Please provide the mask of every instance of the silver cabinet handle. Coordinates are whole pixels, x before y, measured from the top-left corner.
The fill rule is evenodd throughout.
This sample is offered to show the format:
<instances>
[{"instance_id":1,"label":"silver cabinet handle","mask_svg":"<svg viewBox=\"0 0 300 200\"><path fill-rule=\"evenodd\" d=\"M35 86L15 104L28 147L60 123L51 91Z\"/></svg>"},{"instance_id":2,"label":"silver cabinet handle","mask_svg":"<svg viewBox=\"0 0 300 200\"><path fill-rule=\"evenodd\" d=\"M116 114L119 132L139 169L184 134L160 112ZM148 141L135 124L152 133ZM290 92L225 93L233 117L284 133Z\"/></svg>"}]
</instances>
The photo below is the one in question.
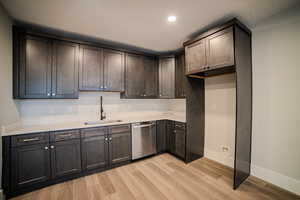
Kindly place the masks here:
<instances>
[{"instance_id":1,"label":"silver cabinet handle","mask_svg":"<svg viewBox=\"0 0 300 200\"><path fill-rule=\"evenodd\" d=\"M108 138L105 138L105 141L108 141Z\"/></svg>"},{"instance_id":2,"label":"silver cabinet handle","mask_svg":"<svg viewBox=\"0 0 300 200\"><path fill-rule=\"evenodd\" d=\"M52 145L49 147L52 149L54 149L54 146Z\"/></svg>"},{"instance_id":3,"label":"silver cabinet handle","mask_svg":"<svg viewBox=\"0 0 300 200\"><path fill-rule=\"evenodd\" d=\"M48 150L49 149L47 145L45 148L45 150Z\"/></svg>"},{"instance_id":4,"label":"silver cabinet handle","mask_svg":"<svg viewBox=\"0 0 300 200\"><path fill-rule=\"evenodd\" d=\"M36 138L23 139L22 142L27 142L38 141L41 139L38 137L34 137Z\"/></svg>"},{"instance_id":5,"label":"silver cabinet handle","mask_svg":"<svg viewBox=\"0 0 300 200\"><path fill-rule=\"evenodd\" d=\"M57 94L53 93L52 92L52 96L55 96Z\"/></svg>"},{"instance_id":6,"label":"silver cabinet handle","mask_svg":"<svg viewBox=\"0 0 300 200\"><path fill-rule=\"evenodd\" d=\"M47 96L51 96L51 94L49 93L47 93Z\"/></svg>"}]
</instances>

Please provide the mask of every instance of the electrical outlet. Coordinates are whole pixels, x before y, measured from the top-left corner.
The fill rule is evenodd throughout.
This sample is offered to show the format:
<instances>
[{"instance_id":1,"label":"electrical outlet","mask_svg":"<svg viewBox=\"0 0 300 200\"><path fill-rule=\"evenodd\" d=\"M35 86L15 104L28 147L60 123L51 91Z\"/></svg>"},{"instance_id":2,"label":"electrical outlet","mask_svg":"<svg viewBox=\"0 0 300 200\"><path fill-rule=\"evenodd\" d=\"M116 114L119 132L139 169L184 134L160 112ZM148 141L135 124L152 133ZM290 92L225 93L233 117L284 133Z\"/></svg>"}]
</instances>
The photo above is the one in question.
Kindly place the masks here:
<instances>
[{"instance_id":1,"label":"electrical outlet","mask_svg":"<svg viewBox=\"0 0 300 200\"><path fill-rule=\"evenodd\" d=\"M229 150L229 148L225 146L223 146L222 149L223 152L228 152Z\"/></svg>"}]
</instances>

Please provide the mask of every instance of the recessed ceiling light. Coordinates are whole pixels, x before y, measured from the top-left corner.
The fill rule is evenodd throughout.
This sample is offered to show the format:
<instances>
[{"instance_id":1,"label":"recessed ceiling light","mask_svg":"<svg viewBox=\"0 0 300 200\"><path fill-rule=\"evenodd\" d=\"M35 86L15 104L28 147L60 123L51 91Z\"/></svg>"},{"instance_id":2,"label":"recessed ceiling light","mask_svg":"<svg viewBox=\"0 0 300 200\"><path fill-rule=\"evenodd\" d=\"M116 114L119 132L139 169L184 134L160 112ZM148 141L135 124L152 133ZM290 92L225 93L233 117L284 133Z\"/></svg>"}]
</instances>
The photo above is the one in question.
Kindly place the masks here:
<instances>
[{"instance_id":1,"label":"recessed ceiling light","mask_svg":"<svg viewBox=\"0 0 300 200\"><path fill-rule=\"evenodd\" d=\"M176 20L176 16L169 16L168 19L169 22L175 22Z\"/></svg>"}]
</instances>

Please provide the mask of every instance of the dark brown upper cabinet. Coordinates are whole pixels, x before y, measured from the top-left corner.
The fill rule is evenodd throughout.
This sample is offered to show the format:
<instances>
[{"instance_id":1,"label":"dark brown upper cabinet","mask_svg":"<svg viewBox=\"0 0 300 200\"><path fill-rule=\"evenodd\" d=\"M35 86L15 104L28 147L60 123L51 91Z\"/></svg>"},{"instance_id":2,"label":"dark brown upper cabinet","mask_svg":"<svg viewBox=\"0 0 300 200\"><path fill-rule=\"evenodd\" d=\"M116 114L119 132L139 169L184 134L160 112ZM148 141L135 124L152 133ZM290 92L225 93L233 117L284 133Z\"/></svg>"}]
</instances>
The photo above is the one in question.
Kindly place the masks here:
<instances>
[{"instance_id":1,"label":"dark brown upper cabinet","mask_svg":"<svg viewBox=\"0 0 300 200\"><path fill-rule=\"evenodd\" d=\"M159 61L159 98L175 98L175 58L173 57L168 57L166 58L160 58Z\"/></svg>"},{"instance_id":2,"label":"dark brown upper cabinet","mask_svg":"<svg viewBox=\"0 0 300 200\"><path fill-rule=\"evenodd\" d=\"M235 65L234 56L233 28L234 27L229 27L213 34L186 45L185 47L186 61L186 74L188 75L192 74L196 74L200 72L204 72L225 67L229 67Z\"/></svg>"},{"instance_id":3,"label":"dark brown upper cabinet","mask_svg":"<svg viewBox=\"0 0 300 200\"><path fill-rule=\"evenodd\" d=\"M156 98L158 90L158 68L157 61L155 58L132 54L126 54L125 69L125 91L122 97L125 98L134 98L138 99L143 98Z\"/></svg>"},{"instance_id":4,"label":"dark brown upper cabinet","mask_svg":"<svg viewBox=\"0 0 300 200\"><path fill-rule=\"evenodd\" d=\"M53 49L54 57L53 55L52 82L52 95L51 93L52 98L78 98L78 53L79 47L77 44L68 42L61 42L55 41L53 44Z\"/></svg>"},{"instance_id":5,"label":"dark brown upper cabinet","mask_svg":"<svg viewBox=\"0 0 300 200\"><path fill-rule=\"evenodd\" d=\"M122 52L111 50L94 47L90 46L82 45L80 47L80 70L79 77L80 75L79 87L81 91L115 91L117 92L124 91L124 55Z\"/></svg>"},{"instance_id":6,"label":"dark brown upper cabinet","mask_svg":"<svg viewBox=\"0 0 300 200\"><path fill-rule=\"evenodd\" d=\"M82 45L80 47L80 56L79 85L79 89L83 91L95 91L103 89L103 49L94 47Z\"/></svg>"},{"instance_id":7,"label":"dark brown upper cabinet","mask_svg":"<svg viewBox=\"0 0 300 200\"><path fill-rule=\"evenodd\" d=\"M185 63L184 54L180 54L175 57L175 97L178 98L185 98L184 82L186 77L185 76Z\"/></svg>"},{"instance_id":8,"label":"dark brown upper cabinet","mask_svg":"<svg viewBox=\"0 0 300 200\"><path fill-rule=\"evenodd\" d=\"M186 73L189 74L200 71L207 67L207 48L206 39L202 39L195 43L185 47L186 63Z\"/></svg>"},{"instance_id":9,"label":"dark brown upper cabinet","mask_svg":"<svg viewBox=\"0 0 300 200\"><path fill-rule=\"evenodd\" d=\"M144 57L144 66L145 88L144 96L147 98L156 98L158 94L158 66L157 59L152 58L148 57Z\"/></svg>"},{"instance_id":10,"label":"dark brown upper cabinet","mask_svg":"<svg viewBox=\"0 0 300 200\"><path fill-rule=\"evenodd\" d=\"M217 68L234 65L234 53L233 32L233 28L231 27L229 28L224 30L216 33L211 36L210 35L207 39L208 47L208 52L207 56L208 60L208 65L210 68Z\"/></svg>"},{"instance_id":11,"label":"dark brown upper cabinet","mask_svg":"<svg viewBox=\"0 0 300 200\"><path fill-rule=\"evenodd\" d=\"M121 51L108 50L104 49L103 51L103 55L104 65L103 63L104 76L103 81L104 79L104 90L107 91L114 91L119 92L124 91L124 53L120 52Z\"/></svg>"},{"instance_id":12,"label":"dark brown upper cabinet","mask_svg":"<svg viewBox=\"0 0 300 200\"><path fill-rule=\"evenodd\" d=\"M14 80L15 84L19 84L15 89L14 94L16 98L50 98L52 93L51 86L52 55L52 42L48 39L26 35L23 35L15 39L14 43L18 45L18 46L15 45L14 53L18 55L14 55L14 74L15 72Z\"/></svg>"},{"instance_id":13,"label":"dark brown upper cabinet","mask_svg":"<svg viewBox=\"0 0 300 200\"><path fill-rule=\"evenodd\" d=\"M14 98L27 99L58 98L78 98L78 45L70 42L61 42L41 37L23 34L14 34Z\"/></svg>"}]
</instances>

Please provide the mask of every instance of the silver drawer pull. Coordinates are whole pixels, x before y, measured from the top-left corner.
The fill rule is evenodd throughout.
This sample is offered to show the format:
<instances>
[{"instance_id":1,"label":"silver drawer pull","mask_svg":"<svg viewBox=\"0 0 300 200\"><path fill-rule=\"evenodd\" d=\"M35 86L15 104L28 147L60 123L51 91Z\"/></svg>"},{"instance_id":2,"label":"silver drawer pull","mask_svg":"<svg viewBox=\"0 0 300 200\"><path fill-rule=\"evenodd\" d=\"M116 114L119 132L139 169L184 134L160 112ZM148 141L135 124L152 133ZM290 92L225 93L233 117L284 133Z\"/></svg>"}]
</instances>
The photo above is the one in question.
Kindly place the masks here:
<instances>
[{"instance_id":1,"label":"silver drawer pull","mask_svg":"<svg viewBox=\"0 0 300 200\"><path fill-rule=\"evenodd\" d=\"M58 137L63 137L61 138L70 137L73 135L71 134L66 134L64 135L58 135Z\"/></svg>"},{"instance_id":2,"label":"silver drawer pull","mask_svg":"<svg viewBox=\"0 0 300 200\"><path fill-rule=\"evenodd\" d=\"M154 125L156 124L149 124L147 125L143 125L137 126L133 126L133 128L138 128L149 127Z\"/></svg>"},{"instance_id":3,"label":"silver drawer pull","mask_svg":"<svg viewBox=\"0 0 300 200\"><path fill-rule=\"evenodd\" d=\"M38 141L41 139L39 137L35 137L35 138L24 139L20 142L27 142Z\"/></svg>"}]
</instances>

